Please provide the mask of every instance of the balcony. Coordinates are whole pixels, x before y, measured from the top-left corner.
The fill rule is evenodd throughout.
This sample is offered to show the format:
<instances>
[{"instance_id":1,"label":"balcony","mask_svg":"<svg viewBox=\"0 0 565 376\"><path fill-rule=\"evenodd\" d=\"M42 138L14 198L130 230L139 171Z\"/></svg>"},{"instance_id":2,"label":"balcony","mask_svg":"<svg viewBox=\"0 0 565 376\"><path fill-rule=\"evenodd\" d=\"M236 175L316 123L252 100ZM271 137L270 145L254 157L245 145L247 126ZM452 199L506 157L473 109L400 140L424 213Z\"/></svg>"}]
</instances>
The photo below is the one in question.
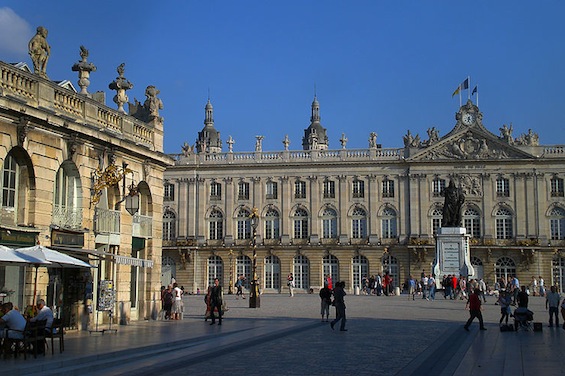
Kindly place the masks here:
<instances>
[{"instance_id":1,"label":"balcony","mask_svg":"<svg viewBox=\"0 0 565 376\"><path fill-rule=\"evenodd\" d=\"M52 225L57 226L61 228L75 230L82 230L82 221L83 215L82 208L76 207L67 207L60 205L54 205L53 209L52 218Z\"/></svg>"},{"instance_id":2,"label":"balcony","mask_svg":"<svg viewBox=\"0 0 565 376\"><path fill-rule=\"evenodd\" d=\"M120 234L120 211L111 210L98 208L95 208L94 227L94 232L98 234Z\"/></svg>"},{"instance_id":3,"label":"balcony","mask_svg":"<svg viewBox=\"0 0 565 376\"><path fill-rule=\"evenodd\" d=\"M133 223L132 234L134 237L147 238L152 238L152 217L150 216L141 215L136 213L133 217Z\"/></svg>"}]
</instances>

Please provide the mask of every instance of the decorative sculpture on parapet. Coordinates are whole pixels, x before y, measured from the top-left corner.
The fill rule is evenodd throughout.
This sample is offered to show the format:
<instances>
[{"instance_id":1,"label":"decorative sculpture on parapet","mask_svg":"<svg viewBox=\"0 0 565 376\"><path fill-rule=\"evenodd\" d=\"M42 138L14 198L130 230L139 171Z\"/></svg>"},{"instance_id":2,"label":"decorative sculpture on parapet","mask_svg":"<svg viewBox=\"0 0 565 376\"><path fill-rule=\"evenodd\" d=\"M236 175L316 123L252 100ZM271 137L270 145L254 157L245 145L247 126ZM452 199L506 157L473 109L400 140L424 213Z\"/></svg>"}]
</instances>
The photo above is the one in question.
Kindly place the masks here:
<instances>
[{"instance_id":1,"label":"decorative sculpture on parapet","mask_svg":"<svg viewBox=\"0 0 565 376\"><path fill-rule=\"evenodd\" d=\"M233 153L233 145L235 142L231 135L227 138L229 139L225 142L228 144L228 151L229 153Z\"/></svg>"},{"instance_id":2,"label":"decorative sculpture on parapet","mask_svg":"<svg viewBox=\"0 0 565 376\"><path fill-rule=\"evenodd\" d=\"M515 140L515 144L517 145L530 146L538 146L539 144L539 138L538 134L529 129L527 134L522 134L517 138Z\"/></svg>"},{"instance_id":3,"label":"decorative sculpture on parapet","mask_svg":"<svg viewBox=\"0 0 565 376\"><path fill-rule=\"evenodd\" d=\"M146 99L143 105L136 99L134 97L134 105L129 104L129 109L130 115L142 121L146 122L150 122L156 119L162 122L163 118L159 116L159 110L163 110L163 103L161 99L156 96L161 92L154 86L150 84L145 91Z\"/></svg>"},{"instance_id":4,"label":"decorative sculpture on parapet","mask_svg":"<svg viewBox=\"0 0 565 376\"><path fill-rule=\"evenodd\" d=\"M255 151L257 152L261 152L262 150L262 141L264 138L265 137L261 135L257 135L255 136L256 138Z\"/></svg>"},{"instance_id":5,"label":"decorative sculpture on parapet","mask_svg":"<svg viewBox=\"0 0 565 376\"><path fill-rule=\"evenodd\" d=\"M427 129L428 139L426 143L428 147L434 144L439 141L439 134L438 130L434 127L432 127Z\"/></svg>"},{"instance_id":6,"label":"decorative sculpture on parapet","mask_svg":"<svg viewBox=\"0 0 565 376\"><path fill-rule=\"evenodd\" d=\"M289 150L290 140L288 136L288 135L289 134L285 135L285 137L282 142L284 146L284 150L287 151Z\"/></svg>"},{"instance_id":7,"label":"decorative sculpture on parapet","mask_svg":"<svg viewBox=\"0 0 565 376\"><path fill-rule=\"evenodd\" d=\"M193 147L186 142L182 145L181 150L182 148L182 154L186 157L187 157L193 153L194 149Z\"/></svg>"},{"instance_id":8,"label":"decorative sculpture on parapet","mask_svg":"<svg viewBox=\"0 0 565 376\"><path fill-rule=\"evenodd\" d=\"M509 128L506 124L502 124L504 125L499 129L501 133L501 134L500 138L505 141L509 144L511 145L515 142L512 136L513 128L512 123Z\"/></svg>"},{"instance_id":9,"label":"decorative sculpture on parapet","mask_svg":"<svg viewBox=\"0 0 565 376\"><path fill-rule=\"evenodd\" d=\"M374 149L377 148L377 134L376 132L372 132L370 133L369 142L369 147L370 149Z\"/></svg>"},{"instance_id":10,"label":"decorative sculpture on parapet","mask_svg":"<svg viewBox=\"0 0 565 376\"><path fill-rule=\"evenodd\" d=\"M461 187L456 187L454 182L451 178L449 184L450 185L442 190L441 194L445 199L443 209L442 227L461 227L462 217L462 208L465 198L463 191Z\"/></svg>"},{"instance_id":11,"label":"decorative sculpture on parapet","mask_svg":"<svg viewBox=\"0 0 565 376\"><path fill-rule=\"evenodd\" d=\"M89 51L83 46L80 46L80 51L81 61L80 61L72 66L72 71L76 71L79 72L79 77L78 84L81 89L80 94L88 95L87 89L90 84L89 78L90 72L96 71L96 66L92 63L86 61L89 55Z\"/></svg>"},{"instance_id":12,"label":"decorative sculpture on parapet","mask_svg":"<svg viewBox=\"0 0 565 376\"><path fill-rule=\"evenodd\" d=\"M407 147L420 147L421 143L420 138L418 134L414 137L412 135L409 129L406 134L407 135L403 136L404 146Z\"/></svg>"},{"instance_id":13,"label":"decorative sculpture on parapet","mask_svg":"<svg viewBox=\"0 0 565 376\"><path fill-rule=\"evenodd\" d=\"M48 80L46 73L46 67L50 54L50 47L46 40L48 33L47 29L40 25L37 29L36 35L30 40L28 44L29 54L32 60L34 68L34 73Z\"/></svg>"},{"instance_id":14,"label":"decorative sculpture on parapet","mask_svg":"<svg viewBox=\"0 0 565 376\"><path fill-rule=\"evenodd\" d=\"M346 138L345 133L342 133L342 135L339 141L340 141L342 149L345 149L346 147L346 145L348 141L347 136Z\"/></svg>"},{"instance_id":15,"label":"decorative sculpture on parapet","mask_svg":"<svg viewBox=\"0 0 565 376\"><path fill-rule=\"evenodd\" d=\"M133 88L133 84L127 80L124 76L125 66L124 62L117 67L117 71L119 75L113 82L108 85L111 90L116 90L117 94L114 96L113 100L118 106L118 111L126 113L123 107L125 103L129 102L126 93L126 91Z\"/></svg>"}]
</instances>

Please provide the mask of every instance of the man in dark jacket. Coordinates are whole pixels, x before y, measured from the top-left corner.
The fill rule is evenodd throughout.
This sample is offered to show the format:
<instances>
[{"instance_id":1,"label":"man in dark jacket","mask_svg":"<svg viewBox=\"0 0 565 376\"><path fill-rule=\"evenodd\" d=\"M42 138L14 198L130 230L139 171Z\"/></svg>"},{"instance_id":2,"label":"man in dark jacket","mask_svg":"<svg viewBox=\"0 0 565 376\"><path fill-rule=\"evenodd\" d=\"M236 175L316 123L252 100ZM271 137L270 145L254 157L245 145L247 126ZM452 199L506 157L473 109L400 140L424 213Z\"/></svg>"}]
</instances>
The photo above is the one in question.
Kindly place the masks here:
<instances>
[{"instance_id":1,"label":"man in dark jacket","mask_svg":"<svg viewBox=\"0 0 565 376\"><path fill-rule=\"evenodd\" d=\"M222 306L223 302L222 297L222 288L219 283L219 279L215 277L214 284L211 290L210 301L211 311L210 313L211 317L211 321L210 325L215 325L215 308L218 312L218 318L219 320L218 325L222 325Z\"/></svg>"}]
</instances>

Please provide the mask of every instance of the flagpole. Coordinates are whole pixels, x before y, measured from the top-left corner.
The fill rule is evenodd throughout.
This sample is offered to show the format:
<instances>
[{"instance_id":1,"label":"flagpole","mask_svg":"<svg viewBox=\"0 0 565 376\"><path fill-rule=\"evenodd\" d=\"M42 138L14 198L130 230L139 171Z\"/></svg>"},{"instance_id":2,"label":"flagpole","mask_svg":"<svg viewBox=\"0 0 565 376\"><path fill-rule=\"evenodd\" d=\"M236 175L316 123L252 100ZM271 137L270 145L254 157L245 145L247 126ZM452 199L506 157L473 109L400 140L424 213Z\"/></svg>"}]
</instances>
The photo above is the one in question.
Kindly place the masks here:
<instances>
[{"instance_id":1,"label":"flagpole","mask_svg":"<svg viewBox=\"0 0 565 376\"><path fill-rule=\"evenodd\" d=\"M479 107L479 93L478 86L477 84L477 89L476 93L477 95L476 106Z\"/></svg>"},{"instance_id":2,"label":"flagpole","mask_svg":"<svg viewBox=\"0 0 565 376\"><path fill-rule=\"evenodd\" d=\"M470 93L472 89L470 88L472 88L470 76L467 77L468 83L468 100L470 100L471 93L470 95Z\"/></svg>"},{"instance_id":3,"label":"flagpole","mask_svg":"<svg viewBox=\"0 0 565 376\"><path fill-rule=\"evenodd\" d=\"M461 83L459 86L459 94L460 104L460 108L462 105L462 101L461 90L462 92Z\"/></svg>"}]
</instances>

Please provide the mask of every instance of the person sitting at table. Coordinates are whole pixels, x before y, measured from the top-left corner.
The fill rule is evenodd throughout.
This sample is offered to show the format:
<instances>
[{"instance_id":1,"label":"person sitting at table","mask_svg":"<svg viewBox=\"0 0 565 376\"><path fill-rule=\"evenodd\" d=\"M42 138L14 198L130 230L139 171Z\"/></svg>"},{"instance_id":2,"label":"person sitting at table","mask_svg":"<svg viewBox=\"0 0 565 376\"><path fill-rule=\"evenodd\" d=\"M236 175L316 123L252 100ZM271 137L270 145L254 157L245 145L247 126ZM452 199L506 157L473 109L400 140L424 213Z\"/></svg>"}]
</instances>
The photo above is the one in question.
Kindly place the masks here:
<instances>
[{"instance_id":1,"label":"person sitting at table","mask_svg":"<svg viewBox=\"0 0 565 376\"><path fill-rule=\"evenodd\" d=\"M53 329L52 328L54 317L52 310L46 305L44 299L38 299L37 304L38 314L34 317L28 320L33 323L44 321L45 323L45 331L48 332ZM39 340L36 344L37 348L39 354L45 354L45 344L43 340Z\"/></svg>"},{"instance_id":2,"label":"person sitting at table","mask_svg":"<svg viewBox=\"0 0 565 376\"><path fill-rule=\"evenodd\" d=\"M13 309L13 303L7 302L2 305L1 308L4 315L0 319L0 324L6 327L0 332L0 338L11 339L24 339L24 331L27 323L26 320L21 313L17 310ZM4 352L7 353L11 346L11 342L5 339L4 344Z\"/></svg>"}]
</instances>

